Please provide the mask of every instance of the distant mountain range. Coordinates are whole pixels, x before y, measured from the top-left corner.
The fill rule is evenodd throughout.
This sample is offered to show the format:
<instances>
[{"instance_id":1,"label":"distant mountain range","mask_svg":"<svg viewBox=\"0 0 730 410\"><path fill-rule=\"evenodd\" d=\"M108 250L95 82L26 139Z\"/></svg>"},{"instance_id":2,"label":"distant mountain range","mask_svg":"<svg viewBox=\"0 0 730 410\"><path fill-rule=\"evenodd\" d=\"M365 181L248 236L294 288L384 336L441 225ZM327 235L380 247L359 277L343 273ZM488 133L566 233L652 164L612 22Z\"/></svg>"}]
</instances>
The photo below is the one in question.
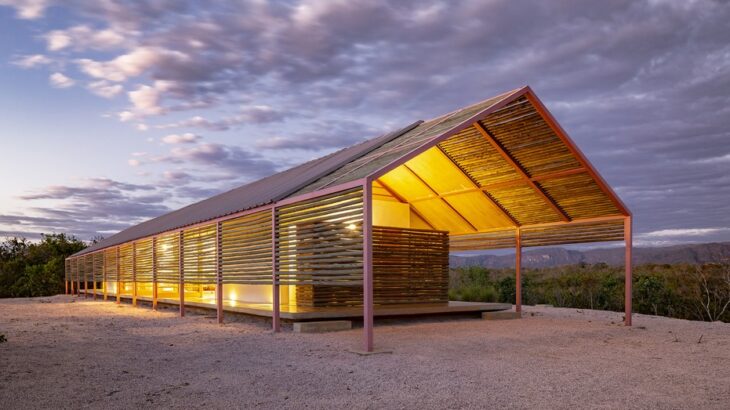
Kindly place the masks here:
<instances>
[{"instance_id":1,"label":"distant mountain range","mask_svg":"<svg viewBox=\"0 0 730 410\"><path fill-rule=\"evenodd\" d=\"M658 264L730 262L730 242L718 243L692 244L663 247L640 247L634 248L634 264L640 264L653 263ZM602 262L616 266L624 264L624 247L604 248L581 251L561 248L550 248L523 251L523 266L536 268L562 266L583 263L593 264ZM496 255L450 256L450 267L479 266L491 268L500 268L513 267L515 257L514 253L507 255Z\"/></svg>"}]
</instances>

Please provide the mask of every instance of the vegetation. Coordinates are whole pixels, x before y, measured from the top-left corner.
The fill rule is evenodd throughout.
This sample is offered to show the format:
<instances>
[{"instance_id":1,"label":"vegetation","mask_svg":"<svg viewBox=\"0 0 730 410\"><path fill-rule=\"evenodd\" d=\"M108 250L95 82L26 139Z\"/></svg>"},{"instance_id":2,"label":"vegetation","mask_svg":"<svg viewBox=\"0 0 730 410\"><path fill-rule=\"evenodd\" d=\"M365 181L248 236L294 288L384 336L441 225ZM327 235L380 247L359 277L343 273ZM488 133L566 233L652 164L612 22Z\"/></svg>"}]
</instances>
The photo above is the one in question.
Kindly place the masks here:
<instances>
[{"instance_id":1,"label":"vegetation","mask_svg":"<svg viewBox=\"0 0 730 410\"><path fill-rule=\"evenodd\" d=\"M730 322L730 264L678 265L664 265L648 264L635 267L633 276L634 312L687 319ZM555 268L525 269L522 276L523 304L544 304L565 307L623 311L624 299L624 267L615 267L600 263L595 265L584 264ZM65 234L42 235L41 241L32 243L23 238L10 238L0 243L0 297L27 297L52 295L64 292L64 262L66 257L85 248L87 244ZM480 266L451 269L449 297L453 300L514 303L515 298L515 279L513 269L488 269Z\"/></svg>"},{"instance_id":2,"label":"vegetation","mask_svg":"<svg viewBox=\"0 0 730 410\"><path fill-rule=\"evenodd\" d=\"M730 322L730 264L682 265L658 265L648 264L635 267L633 277L633 307L635 312L686 319ZM560 307L565 307L624 311L624 267L614 267L603 264L582 264L557 268L525 269L522 276L523 303L528 305L539 304L549 304ZM514 269L489 269L480 267L452 268L449 297L453 300L514 303L515 298Z\"/></svg>"},{"instance_id":3,"label":"vegetation","mask_svg":"<svg viewBox=\"0 0 730 410\"><path fill-rule=\"evenodd\" d=\"M10 238L0 243L0 297L27 297L52 295L64 292L64 263L66 257L83 249L87 246L84 242L78 240L74 237L63 234L42 235L41 241L34 243L28 241L24 238Z\"/></svg>"}]
</instances>

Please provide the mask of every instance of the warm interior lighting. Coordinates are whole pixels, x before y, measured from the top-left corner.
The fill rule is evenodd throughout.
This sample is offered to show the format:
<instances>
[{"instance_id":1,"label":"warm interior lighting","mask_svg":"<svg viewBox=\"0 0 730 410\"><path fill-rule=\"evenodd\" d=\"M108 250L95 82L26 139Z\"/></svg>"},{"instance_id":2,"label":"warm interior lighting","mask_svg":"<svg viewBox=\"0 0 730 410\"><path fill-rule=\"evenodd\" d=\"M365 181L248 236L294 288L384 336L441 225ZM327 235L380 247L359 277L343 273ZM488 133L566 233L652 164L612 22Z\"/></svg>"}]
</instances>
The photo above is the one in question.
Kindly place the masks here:
<instances>
[{"instance_id":1,"label":"warm interior lighting","mask_svg":"<svg viewBox=\"0 0 730 410\"><path fill-rule=\"evenodd\" d=\"M350 230L356 230L357 228L358 227L354 224L352 223L346 226L346 228Z\"/></svg>"}]
</instances>

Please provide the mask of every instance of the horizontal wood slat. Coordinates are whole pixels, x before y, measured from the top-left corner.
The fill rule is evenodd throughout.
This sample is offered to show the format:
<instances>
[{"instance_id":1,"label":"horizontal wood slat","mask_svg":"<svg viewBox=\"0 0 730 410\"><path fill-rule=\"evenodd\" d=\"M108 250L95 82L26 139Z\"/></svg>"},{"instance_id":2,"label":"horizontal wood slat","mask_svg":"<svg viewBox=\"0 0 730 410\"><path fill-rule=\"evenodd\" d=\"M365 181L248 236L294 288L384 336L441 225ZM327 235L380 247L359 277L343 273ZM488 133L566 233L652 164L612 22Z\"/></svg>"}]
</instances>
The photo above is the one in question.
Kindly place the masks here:
<instances>
[{"instance_id":1,"label":"horizontal wood slat","mask_svg":"<svg viewBox=\"0 0 730 410\"><path fill-rule=\"evenodd\" d=\"M216 229L216 225L213 224L184 231L183 236L183 262L184 280L186 284L215 284L217 276L216 265L217 265L216 244L217 234Z\"/></svg>"},{"instance_id":2,"label":"horizontal wood slat","mask_svg":"<svg viewBox=\"0 0 730 410\"><path fill-rule=\"evenodd\" d=\"M102 282L104 277L104 273L103 269L104 265L104 256L103 252L96 252L92 254L93 256L93 273L92 277L94 282Z\"/></svg>"},{"instance_id":3,"label":"horizontal wood slat","mask_svg":"<svg viewBox=\"0 0 730 410\"><path fill-rule=\"evenodd\" d=\"M362 237L363 203L362 188L353 189L328 195L278 208L276 212L276 278L279 283L287 285L314 285L361 286L363 269Z\"/></svg>"},{"instance_id":4,"label":"horizontal wood slat","mask_svg":"<svg viewBox=\"0 0 730 410\"><path fill-rule=\"evenodd\" d=\"M459 251L480 250L493 249L514 248L516 245L516 229L501 230L467 235L450 236L450 247L451 251Z\"/></svg>"},{"instance_id":5,"label":"horizontal wood slat","mask_svg":"<svg viewBox=\"0 0 730 410\"><path fill-rule=\"evenodd\" d=\"M147 239L141 240L135 242L135 255L134 259L135 267L135 282L153 282L153 241L151 237Z\"/></svg>"},{"instance_id":6,"label":"horizontal wood slat","mask_svg":"<svg viewBox=\"0 0 730 410\"><path fill-rule=\"evenodd\" d=\"M373 274L374 304L429 303L448 303L449 264L449 238L447 232L373 226Z\"/></svg>"},{"instance_id":7,"label":"horizontal wood slat","mask_svg":"<svg viewBox=\"0 0 730 410\"><path fill-rule=\"evenodd\" d=\"M155 248L157 281L161 283L178 283L180 278L179 265L179 233L175 232L174 233L162 235L156 238Z\"/></svg>"},{"instance_id":8,"label":"horizontal wood slat","mask_svg":"<svg viewBox=\"0 0 730 410\"><path fill-rule=\"evenodd\" d=\"M524 247L538 246L547 246L576 243L600 242L609 241L620 241L624 240L624 221L620 219L613 221L609 221L585 223L580 223L576 222L568 224L543 227L526 227L521 230L521 242Z\"/></svg>"},{"instance_id":9,"label":"horizontal wood slat","mask_svg":"<svg viewBox=\"0 0 730 410\"><path fill-rule=\"evenodd\" d=\"M272 284L272 213L269 209L261 212L222 222L221 245L222 269L223 284Z\"/></svg>"},{"instance_id":10,"label":"horizontal wood slat","mask_svg":"<svg viewBox=\"0 0 730 410\"><path fill-rule=\"evenodd\" d=\"M133 247L132 243L127 243L119 246L119 281L127 283L134 282L134 278Z\"/></svg>"},{"instance_id":11,"label":"horizontal wood slat","mask_svg":"<svg viewBox=\"0 0 730 410\"><path fill-rule=\"evenodd\" d=\"M117 247L112 247L104 250L104 255L105 263L104 267L106 275L107 282L116 282L119 277L117 269Z\"/></svg>"}]
</instances>

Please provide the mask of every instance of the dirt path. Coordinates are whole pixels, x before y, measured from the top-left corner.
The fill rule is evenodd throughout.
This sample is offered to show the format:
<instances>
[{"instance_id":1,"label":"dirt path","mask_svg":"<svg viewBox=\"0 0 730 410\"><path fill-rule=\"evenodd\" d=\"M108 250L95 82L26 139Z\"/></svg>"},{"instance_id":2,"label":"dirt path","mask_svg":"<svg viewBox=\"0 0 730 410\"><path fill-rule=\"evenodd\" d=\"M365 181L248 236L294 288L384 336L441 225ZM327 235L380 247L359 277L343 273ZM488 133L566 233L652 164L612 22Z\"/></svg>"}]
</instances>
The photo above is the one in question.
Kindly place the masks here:
<instances>
[{"instance_id":1,"label":"dirt path","mask_svg":"<svg viewBox=\"0 0 730 410\"><path fill-rule=\"evenodd\" d=\"M522 408L684 408L727 409L730 404L730 324L693 322L637 315L633 329L622 326L620 313L527 307L525 319L506 321L459 320L376 325L376 345L394 353L362 357L346 351L359 346L361 330L315 335L290 333L272 334L266 325L248 321L219 325L201 314L179 319L173 310L154 312L148 309L60 296L49 298L0 300L0 331L9 341L0 344L0 407L9 409L32 408L129 408L162 406L168 408Z\"/></svg>"}]
</instances>

